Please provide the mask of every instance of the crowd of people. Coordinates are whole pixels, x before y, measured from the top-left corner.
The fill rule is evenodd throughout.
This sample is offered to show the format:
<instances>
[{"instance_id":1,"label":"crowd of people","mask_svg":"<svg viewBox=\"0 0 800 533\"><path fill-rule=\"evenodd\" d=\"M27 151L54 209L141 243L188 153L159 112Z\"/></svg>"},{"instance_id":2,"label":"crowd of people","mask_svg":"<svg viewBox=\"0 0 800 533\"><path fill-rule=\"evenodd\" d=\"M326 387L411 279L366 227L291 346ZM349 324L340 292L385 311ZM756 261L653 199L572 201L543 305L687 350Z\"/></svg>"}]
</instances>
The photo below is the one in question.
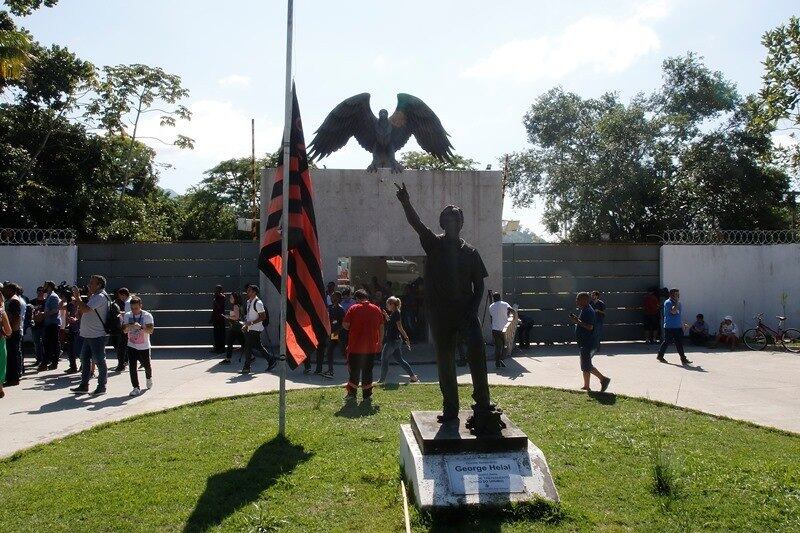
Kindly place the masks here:
<instances>
[{"instance_id":1,"label":"crowd of people","mask_svg":"<svg viewBox=\"0 0 800 533\"><path fill-rule=\"evenodd\" d=\"M0 398L6 394L3 388L17 386L25 373L57 370L63 356L69 363L63 374L80 374L80 382L70 392L98 396L106 393L109 371L105 351L109 345L113 350L118 364L112 372L121 373L128 369L132 388L130 396L138 396L141 392L138 376L139 369L144 369L147 389L152 388L151 344L150 339L155 327L153 315L143 309L143 300L125 288L118 288L111 297L106 290L106 278L101 275L92 275L84 287L46 281L36 289L36 296L27 300L23 287L16 283L7 281L0 285L0 380ZM34 361L31 367L25 368L23 353L23 337L29 332L32 340ZM98 383L91 392L89 385L94 377Z\"/></svg>"},{"instance_id":2,"label":"crowd of people","mask_svg":"<svg viewBox=\"0 0 800 533\"><path fill-rule=\"evenodd\" d=\"M138 396L142 392L138 371L144 369L146 389L153 387L150 337L156 328L153 315L143 309L143 300L123 286L109 295L103 275L92 275L84 288L46 281L36 289L36 297L26 299L22 286L5 281L0 288L0 398L5 395L4 387L16 386L25 372L56 370L62 357L68 361L64 374L80 373L80 383L70 391L77 394L90 394L89 382L96 376L97 381L92 396L106 393L109 370L106 358L107 347L111 348L116 358L114 372L121 373L128 369L132 388L130 396ZM388 379L390 361L395 361L412 383L419 380L405 356L411 350L415 332L426 327L421 283L417 280L403 287L403 297L394 296L391 281L381 285L374 276L371 283L357 290L331 282L325 287L331 334L305 362L304 371L333 380L336 355L347 361L348 379L346 387L351 400L360 387L364 398L370 398L373 385L373 366L380 365L379 385ZM235 347L241 347L242 373L250 373L257 355L266 360L268 373L276 366L278 359L262 341L262 335L270 320L257 285L247 284L243 295L237 292L225 293L222 286L215 287L212 300L213 351L224 356L220 365L231 365ZM679 289L653 289L646 295L643 304L646 343L660 343L656 360L664 362L667 349L674 344L683 365L691 364L684 353L683 340L686 334L694 345L722 345L735 349L741 333L731 316L725 316L713 334L701 313L690 326L683 319ZM600 350L607 307L599 291L579 293L576 298L578 313L569 315L574 325L585 389L589 390L591 374L599 378L603 392L611 381L592 365L592 357ZM488 306L494 349L495 367L505 368L509 341L506 330L510 317L518 319L517 340L522 347L529 346L533 320L516 310L497 293L492 293L492 303ZM34 364L27 370L24 365L22 338L29 331L33 346ZM458 366L466 364L463 338L458 347Z\"/></svg>"}]
</instances>

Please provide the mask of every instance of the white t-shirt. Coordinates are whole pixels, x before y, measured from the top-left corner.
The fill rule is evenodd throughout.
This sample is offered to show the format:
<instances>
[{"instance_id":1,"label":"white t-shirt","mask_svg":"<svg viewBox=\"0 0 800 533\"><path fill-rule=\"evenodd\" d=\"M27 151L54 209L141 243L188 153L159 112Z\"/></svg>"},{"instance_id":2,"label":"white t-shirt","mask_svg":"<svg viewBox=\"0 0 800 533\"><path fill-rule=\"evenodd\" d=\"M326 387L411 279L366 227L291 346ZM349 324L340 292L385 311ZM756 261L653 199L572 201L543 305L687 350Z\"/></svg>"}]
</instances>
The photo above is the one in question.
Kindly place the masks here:
<instances>
[{"instance_id":1,"label":"white t-shirt","mask_svg":"<svg viewBox=\"0 0 800 533\"><path fill-rule=\"evenodd\" d=\"M148 350L151 348L150 339L150 334L143 327L149 325L154 325L153 315L146 311L142 310L140 314L135 317L132 312L125 312L123 319L123 325L128 324L137 323L143 326L142 329L130 328L127 333L128 339L128 346L138 350Z\"/></svg>"},{"instance_id":2,"label":"white t-shirt","mask_svg":"<svg viewBox=\"0 0 800 533\"><path fill-rule=\"evenodd\" d=\"M252 322L259 319L259 313L265 312L264 303L257 297L252 300L248 300L246 303L246 307L247 311L245 317L246 322ZM251 331L264 331L264 325L262 321L256 324L252 324L248 329Z\"/></svg>"},{"instance_id":3,"label":"white t-shirt","mask_svg":"<svg viewBox=\"0 0 800 533\"><path fill-rule=\"evenodd\" d=\"M506 302L501 300L493 303L489 306L489 311L491 318L492 330L498 331L502 331L508 320L508 310L512 307Z\"/></svg>"},{"instance_id":4,"label":"white t-shirt","mask_svg":"<svg viewBox=\"0 0 800 533\"><path fill-rule=\"evenodd\" d=\"M81 337L88 338L98 338L107 336L103 324L107 319L109 304L107 293L103 290L89 297L86 303L91 310L81 315L80 328L79 333Z\"/></svg>"}]
</instances>

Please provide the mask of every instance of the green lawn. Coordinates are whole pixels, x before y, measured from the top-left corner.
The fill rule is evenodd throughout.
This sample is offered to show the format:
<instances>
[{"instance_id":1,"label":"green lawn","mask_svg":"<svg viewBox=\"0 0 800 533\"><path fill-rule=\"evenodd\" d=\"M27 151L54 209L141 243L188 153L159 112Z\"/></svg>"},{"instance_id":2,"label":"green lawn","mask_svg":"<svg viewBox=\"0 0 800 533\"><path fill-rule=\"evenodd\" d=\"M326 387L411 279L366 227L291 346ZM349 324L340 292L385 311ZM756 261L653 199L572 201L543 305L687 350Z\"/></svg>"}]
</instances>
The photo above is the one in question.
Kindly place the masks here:
<instances>
[{"instance_id":1,"label":"green lawn","mask_svg":"<svg viewBox=\"0 0 800 533\"><path fill-rule=\"evenodd\" d=\"M269 394L206 402L101 427L22 453L0 463L0 531L270 531L401 531L403 526L398 463L398 425L407 421L410 409L436 410L441 399L436 385L402 386L389 390L377 389L374 410L342 409L340 389L303 390L288 393L288 441L276 439L277 395ZM800 437L625 397L596 396L539 388L493 387L494 399L546 454L562 500L561 507L537 520L523 513L497 512L453 522L453 517L412 514L414 530L495 531L570 530L800 530ZM659 444L675 466L677 494L671 497L654 494L652 469ZM469 405L468 390L461 388L463 405Z\"/></svg>"}]
</instances>

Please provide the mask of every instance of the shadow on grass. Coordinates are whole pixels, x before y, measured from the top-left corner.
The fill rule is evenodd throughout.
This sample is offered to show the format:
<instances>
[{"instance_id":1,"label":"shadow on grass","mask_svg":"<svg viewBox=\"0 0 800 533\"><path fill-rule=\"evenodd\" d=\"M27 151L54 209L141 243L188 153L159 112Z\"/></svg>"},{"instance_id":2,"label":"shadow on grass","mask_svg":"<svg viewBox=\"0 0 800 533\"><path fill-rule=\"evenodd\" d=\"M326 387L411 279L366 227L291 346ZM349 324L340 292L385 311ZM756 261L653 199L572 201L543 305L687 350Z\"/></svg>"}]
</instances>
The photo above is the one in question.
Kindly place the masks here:
<instances>
[{"instance_id":1,"label":"shadow on grass","mask_svg":"<svg viewBox=\"0 0 800 533\"><path fill-rule=\"evenodd\" d=\"M208 477L205 489L184 527L183 532L194 532L205 531L217 525L239 509L257 500L262 492L270 487L282 476L290 473L301 463L310 459L312 455L301 446L293 444L284 437L278 436L260 446L251 457L246 467L231 470Z\"/></svg>"},{"instance_id":2,"label":"shadow on grass","mask_svg":"<svg viewBox=\"0 0 800 533\"><path fill-rule=\"evenodd\" d=\"M589 398L590 398L603 405L611 405L615 404L617 399L615 394L606 392L590 391L587 394Z\"/></svg>"},{"instance_id":3,"label":"shadow on grass","mask_svg":"<svg viewBox=\"0 0 800 533\"><path fill-rule=\"evenodd\" d=\"M542 499L537 499L529 502L509 504L499 507L487 507L472 509L466 509L462 508L420 512L419 522L431 532L461 532L466 531L501 532L505 523L526 522L534 522L553 525L558 524L564 517L563 511L559 505L550 501Z\"/></svg>"},{"instance_id":4,"label":"shadow on grass","mask_svg":"<svg viewBox=\"0 0 800 533\"><path fill-rule=\"evenodd\" d=\"M368 402L362 401L359 405L351 401L347 401L342 406L334 415L338 417L341 417L353 419L376 415L380 410L380 406L375 404L372 402Z\"/></svg>"}]
</instances>

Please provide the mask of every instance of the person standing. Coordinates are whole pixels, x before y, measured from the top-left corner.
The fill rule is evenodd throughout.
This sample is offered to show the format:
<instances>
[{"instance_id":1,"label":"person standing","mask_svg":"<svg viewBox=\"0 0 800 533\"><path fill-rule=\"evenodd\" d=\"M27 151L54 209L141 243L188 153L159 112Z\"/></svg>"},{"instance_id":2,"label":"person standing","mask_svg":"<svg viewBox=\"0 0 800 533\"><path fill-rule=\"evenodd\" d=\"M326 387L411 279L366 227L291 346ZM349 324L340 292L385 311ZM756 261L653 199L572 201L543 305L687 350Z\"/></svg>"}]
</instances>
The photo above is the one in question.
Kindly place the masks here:
<instances>
[{"instance_id":1,"label":"person standing","mask_svg":"<svg viewBox=\"0 0 800 533\"><path fill-rule=\"evenodd\" d=\"M264 330L264 326L268 323L266 310L263 303L259 297L259 287L251 284L246 287L247 300L246 305L245 322L242 328L245 336L245 342L243 350L243 354L245 362L241 373L247 374L251 372L251 366L255 359L253 352L257 352L268 361L267 372L271 371L277 363L277 359L269 350L264 347L261 339L261 335Z\"/></svg>"},{"instance_id":2,"label":"person standing","mask_svg":"<svg viewBox=\"0 0 800 533\"><path fill-rule=\"evenodd\" d=\"M658 362L666 362L664 355L669 344L674 343L683 365L688 365L692 363L685 356L683 344L683 334L682 305L679 300L680 298L680 291L676 288L669 289L669 296L665 301L663 305L663 316L664 338L659 348L657 358Z\"/></svg>"},{"instance_id":3,"label":"person standing","mask_svg":"<svg viewBox=\"0 0 800 533\"><path fill-rule=\"evenodd\" d=\"M108 369L105 354L105 348L108 336L108 319L110 300L105 290L106 284L105 277L95 274L90 277L88 284L89 297L86 302L82 302L78 288L73 288L73 297L78 306L78 311L80 315L80 325L79 334L82 339L82 343L80 355L81 365L81 381L78 387L72 388L71 391L77 394L84 394L89 392L89 383L92 372L92 361L96 364L98 375L97 387L91 395L101 395L106 393Z\"/></svg>"},{"instance_id":4,"label":"person standing","mask_svg":"<svg viewBox=\"0 0 800 533\"><path fill-rule=\"evenodd\" d=\"M507 302L503 301L499 292L494 292L492 295L493 302L489 307L489 312L491 319L492 334L494 345L495 368L505 368L506 366L503 360L505 353L505 337L503 330L508 322L508 318L512 313L512 308Z\"/></svg>"},{"instance_id":5,"label":"person standing","mask_svg":"<svg viewBox=\"0 0 800 533\"><path fill-rule=\"evenodd\" d=\"M606 304L600 299L601 293L596 290L591 293L591 300L590 304L595 312L595 325L593 333L594 337L594 344L593 349L595 353L599 351L601 339L602 341L604 321L606 313Z\"/></svg>"},{"instance_id":6,"label":"person standing","mask_svg":"<svg viewBox=\"0 0 800 533\"><path fill-rule=\"evenodd\" d=\"M6 378L7 362L7 356L6 339L12 335L12 328L7 314L5 310L5 300L3 292L4 286L0 283L0 398L4 398L5 394L3 387Z\"/></svg>"},{"instance_id":7,"label":"person standing","mask_svg":"<svg viewBox=\"0 0 800 533\"><path fill-rule=\"evenodd\" d=\"M2 290L5 298L5 311L12 330L11 334L6 339L6 349L7 357L6 376L4 386L15 386L19 384L23 372L22 347L24 309L18 295L18 288L16 284L12 283L5 283Z\"/></svg>"},{"instance_id":8,"label":"person standing","mask_svg":"<svg viewBox=\"0 0 800 533\"><path fill-rule=\"evenodd\" d=\"M357 395L357 391L360 383L363 401L367 402L371 401L373 385L373 367L375 358L381 349L384 330L384 318L382 310L370 302L368 293L364 289L360 289L355 292L356 303L351 306L345 315L343 323L343 328L348 331L347 359L349 378L346 387L347 394L345 398L346 402L355 402Z\"/></svg>"},{"instance_id":9,"label":"person standing","mask_svg":"<svg viewBox=\"0 0 800 533\"><path fill-rule=\"evenodd\" d=\"M596 322L596 313L590 304L592 299L589 294L585 292L577 293L576 300L576 305L581 314L570 313L570 318L575 325L575 334L577 343L580 353L580 366L583 376L584 385L582 389L590 392L590 376L593 375L599 379L601 384L601 392L605 392L611 380L605 376L593 365L592 360L594 341L594 329Z\"/></svg>"},{"instance_id":10,"label":"person standing","mask_svg":"<svg viewBox=\"0 0 800 533\"><path fill-rule=\"evenodd\" d=\"M139 396L141 392L139 385L137 365L140 361L145 370L146 384L147 389L151 389L153 385L152 379L151 350L150 337L154 330L154 320L152 314L142 309L141 297L133 296L130 302L131 310L123 315L122 328L127 337L128 365L132 387L131 396Z\"/></svg>"},{"instance_id":11,"label":"person standing","mask_svg":"<svg viewBox=\"0 0 800 533\"><path fill-rule=\"evenodd\" d=\"M64 372L66 375L78 372L77 362L80 352L79 332L80 324L79 307L75 300L74 294L70 293L69 300L66 306L66 313L65 317L66 327L66 349L69 360L69 366Z\"/></svg>"},{"instance_id":12,"label":"person standing","mask_svg":"<svg viewBox=\"0 0 800 533\"><path fill-rule=\"evenodd\" d=\"M213 327L213 353L218 354L226 353L226 348L225 344L226 336L225 325L226 327L225 312L225 302L226 298L221 285L217 285L214 290L212 305L212 312L210 322Z\"/></svg>"},{"instance_id":13,"label":"person standing","mask_svg":"<svg viewBox=\"0 0 800 533\"><path fill-rule=\"evenodd\" d=\"M231 308L230 313L224 316L229 325L226 335L226 357L219 363L228 366L231 362L234 344L237 343L243 347L245 343L244 336L242 329L242 305L241 294L238 292L232 292L229 297Z\"/></svg>"},{"instance_id":14,"label":"person standing","mask_svg":"<svg viewBox=\"0 0 800 533\"><path fill-rule=\"evenodd\" d=\"M31 327L31 334L34 347L36 361L34 366L38 367L45 361L44 354L44 346L43 342L44 334L44 311L45 291L42 285L37 288L37 296L29 302L33 307L33 323Z\"/></svg>"},{"instance_id":15,"label":"person standing","mask_svg":"<svg viewBox=\"0 0 800 533\"><path fill-rule=\"evenodd\" d=\"M409 374L409 382L414 383L419 381L418 377L413 371L410 365L402 356L402 348L404 344L410 349L411 346L409 337L402 324L401 307L402 304L399 298L392 296L387 299L386 308L384 343L381 358L381 373L378 383L381 384L385 382L388 372L390 356Z\"/></svg>"},{"instance_id":16,"label":"person standing","mask_svg":"<svg viewBox=\"0 0 800 533\"><path fill-rule=\"evenodd\" d=\"M660 330L659 320L661 304L659 300L658 289L653 288L645 295L643 303L643 324L646 336L646 344L656 344L656 338L660 338L659 334Z\"/></svg>"},{"instance_id":17,"label":"person standing","mask_svg":"<svg viewBox=\"0 0 800 533\"><path fill-rule=\"evenodd\" d=\"M352 290L349 286L343 288L342 293L342 298L341 305L346 313L349 309L355 302L352 296Z\"/></svg>"},{"instance_id":18,"label":"person standing","mask_svg":"<svg viewBox=\"0 0 800 533\"><path fill-rule=\"evenodd\" d=\"M114 349L117 360L117 365L114 370L116 372L124 372L127 367L127 339L122 327L122 321L124 314L130 310L130 291L124 287L119 289L114 293L114 297L110 303L107 322L105 325L109 332L109 341ZM102 320L106 321L105 315Z\"/></svg>"},{"instance_id":19,"label":"person standing","mask_svg":"<svg viewBox=\"0 0 800 533\"><path fill-rule=\"evenodd\" d=\"M335 351L338 347L343 346L343 334L342 325L345 315L345 311L341 304L342 295L339 291L335 291L331 296L331 304L328 308L329 319L331 326L331 332L330 337L324 345L324 356L327 360L328 369L324 372L322 371L323 361L323 353L319 348L317 352L316 369L315 374L322 375L323 378L332 379L334 374L334 355Z\"/></svg>"}]
</instances>

